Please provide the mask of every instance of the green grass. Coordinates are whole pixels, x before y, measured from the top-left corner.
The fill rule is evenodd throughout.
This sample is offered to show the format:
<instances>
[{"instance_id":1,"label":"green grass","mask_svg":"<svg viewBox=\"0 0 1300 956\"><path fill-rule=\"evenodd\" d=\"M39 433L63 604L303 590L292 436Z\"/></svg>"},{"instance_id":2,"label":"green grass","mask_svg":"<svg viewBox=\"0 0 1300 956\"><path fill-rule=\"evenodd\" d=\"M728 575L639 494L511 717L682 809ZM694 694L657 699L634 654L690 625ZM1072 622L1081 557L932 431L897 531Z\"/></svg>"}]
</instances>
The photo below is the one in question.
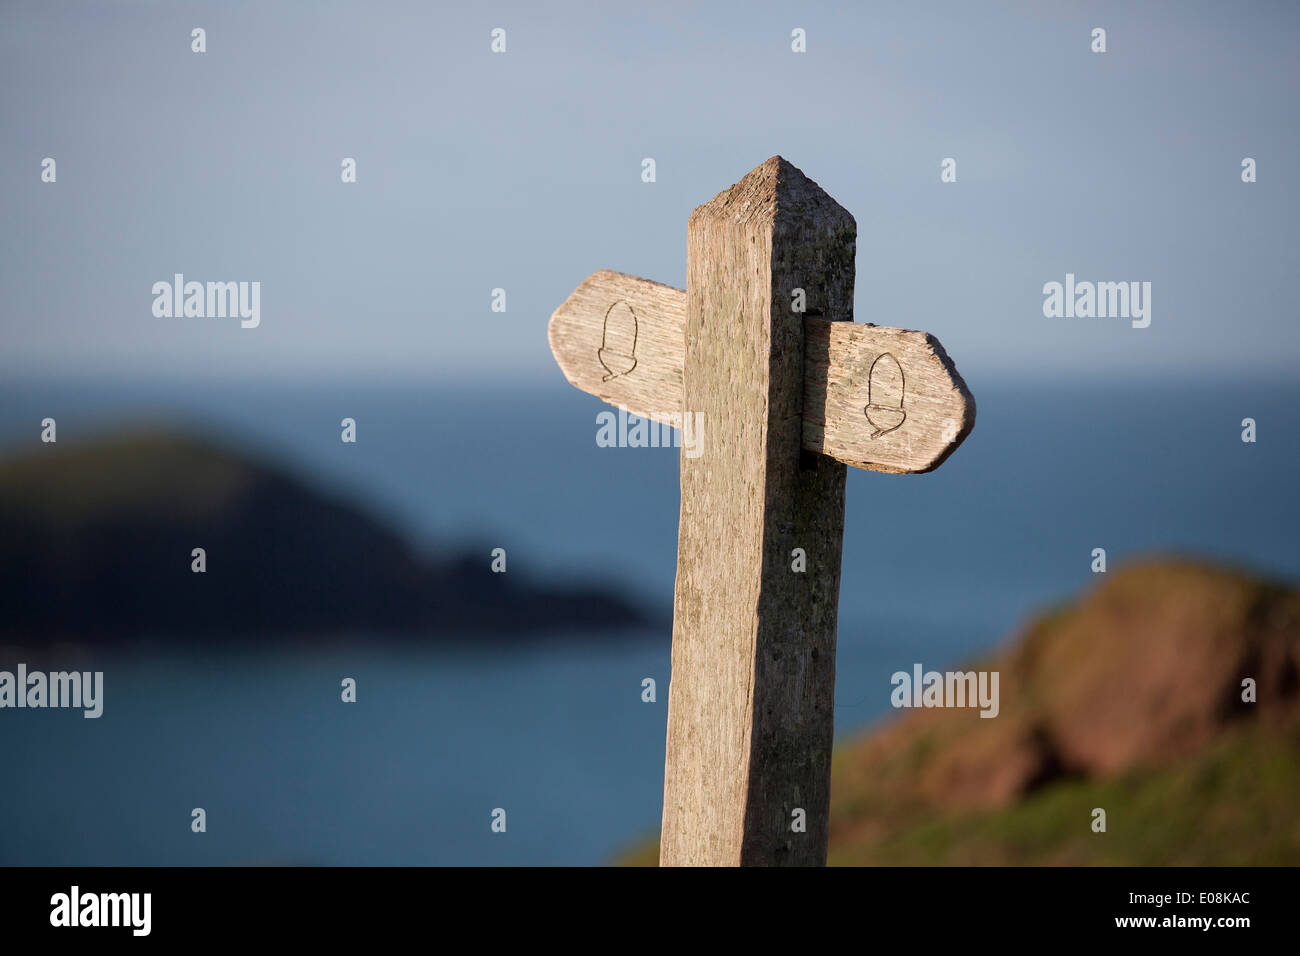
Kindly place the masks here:
<instances>
[{"instance_id":1,"label":"green grass","mask_svg":"<svg viewBox=\"0 0 1300 956\"><path fill-rule=\"evenodd\" d=\"M981 813L930 814L923 820L880 839L831 842L830 861L833 865L1042 864L1112 865L1300 865L1300 811L1295 802L1300 789L1300 723L1283 728L1254 725L1229 734L1201 754L1172 766L1101 780L1064 780L1034 793L1009 808ZM1106 833L1096 833L1091 829L1093 808L1106 810Z\"/></svg>"},{"instance_id":2,"label":"green grass","mask_svg":"<svg viewBox=\"0 0 1300 956\"><path fill-rule=\"evenodd\" d=\"M995 811L953 814L931 812L885 836L871 839L831 838L830 865L1106 865L1149 866L1182 865L1300 865L1300 720L1281 727L1253 723L1226 734L1206 751L1170 766L1103 780L1066 780L1039 790L1013 806ZM851 833L856 816L873 804L866 796L835 794L836 805L845 809L832 830ZM620 865L657 865L658 838L647 838L618 855ZM1106 833L1092 832L1092 810L1099 807L1106 811Z\"/></svg>"}]
</instances>

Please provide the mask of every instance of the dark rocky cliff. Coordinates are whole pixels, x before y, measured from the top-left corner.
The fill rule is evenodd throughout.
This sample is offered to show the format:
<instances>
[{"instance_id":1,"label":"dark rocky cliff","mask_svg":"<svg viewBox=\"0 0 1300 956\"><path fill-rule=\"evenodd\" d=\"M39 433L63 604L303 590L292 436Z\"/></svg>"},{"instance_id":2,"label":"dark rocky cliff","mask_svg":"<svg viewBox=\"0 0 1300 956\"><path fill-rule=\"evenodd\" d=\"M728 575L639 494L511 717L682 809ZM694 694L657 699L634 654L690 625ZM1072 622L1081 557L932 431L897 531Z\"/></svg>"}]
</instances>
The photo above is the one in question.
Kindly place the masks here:
<instances>
[{"instance_id":1,"label":"dark rocky cliff","mask_svg":"<svg viewBox=\"0 0 1300 956\"><path fill-rule=\"evenodd\" d=\"M352 504L329 496L290 476L209 443L156 430L122 435L75 447L51 446L0 463L0 636L23 643L63 638L92 642L126 638L157 638L169 641L262 638L285 635L388 635L412 639L478 635L525 636L551 630L565 635L611 633L647 623L644 611L610 588L547 586L526 581L513 567L505 574L491 573L490 547L448 549L429 558L417 554L399 535ZM191 571L193 548L206 550L206 573Z\"/></svg>"}]
</instances>

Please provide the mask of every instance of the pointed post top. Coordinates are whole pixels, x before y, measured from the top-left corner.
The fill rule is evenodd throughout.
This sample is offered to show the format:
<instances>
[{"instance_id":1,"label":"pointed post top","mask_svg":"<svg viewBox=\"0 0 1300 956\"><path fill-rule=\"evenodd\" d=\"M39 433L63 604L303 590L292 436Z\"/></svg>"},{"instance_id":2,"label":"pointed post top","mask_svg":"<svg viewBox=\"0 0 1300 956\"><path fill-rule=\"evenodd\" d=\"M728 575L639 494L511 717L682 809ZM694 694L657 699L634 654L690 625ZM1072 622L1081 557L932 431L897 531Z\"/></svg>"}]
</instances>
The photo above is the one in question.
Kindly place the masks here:
<instances>
[{"instance_id":1,"label":"pointed post top","mask_svg":"<svg viewBox=\"0 0 1300 956\"><path fill-rule=\"evenodd\" d=\"M856 234L856 223L853 216L799 169L777 154L752 170L737 183L694 210L691 215L691 222L707 219L716 221L729 220L742 224L766 221L779 228L786 225L815 223L835 231L847 229Z\"/></svg>"}]
</instances>

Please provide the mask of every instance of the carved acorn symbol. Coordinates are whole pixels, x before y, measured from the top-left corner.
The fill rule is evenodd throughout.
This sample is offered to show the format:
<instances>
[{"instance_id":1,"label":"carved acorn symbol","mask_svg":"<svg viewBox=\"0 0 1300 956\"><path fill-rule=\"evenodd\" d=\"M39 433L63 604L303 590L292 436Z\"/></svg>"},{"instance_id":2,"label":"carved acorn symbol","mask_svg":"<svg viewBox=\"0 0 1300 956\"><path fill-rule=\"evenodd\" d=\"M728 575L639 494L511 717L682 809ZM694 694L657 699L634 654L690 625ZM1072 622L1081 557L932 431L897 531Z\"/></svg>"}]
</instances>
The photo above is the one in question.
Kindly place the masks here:
<instances>
[{"instance_id":1,"label":"carved acorn symbol","mask_svg":"<svg viewBox=\"0 0 1300 956\"><path fill-rule=\"evenodd\" d=\"M877 356L870 369L868 384L868 403L864 410L867 419L874 429L870 437L877 438L900 427L906 419L906 412L902 409L905 385L902 367L891 353L885 352Z\"/></svg>"},{"instance_id":2,"label":"carved acorn symbol","mask_svg":"<svg viewBox=\"0 0 1300 956\"><path fill-rule=\"evenodd\" d=\"M602 343L597 353L598 359L607 374L602 378L603 382L632 371L636 366L635 352L638 329L637 317L626 301L618 301L611 306L606 314L602 332Z\"/></svg>"}]
</instances>

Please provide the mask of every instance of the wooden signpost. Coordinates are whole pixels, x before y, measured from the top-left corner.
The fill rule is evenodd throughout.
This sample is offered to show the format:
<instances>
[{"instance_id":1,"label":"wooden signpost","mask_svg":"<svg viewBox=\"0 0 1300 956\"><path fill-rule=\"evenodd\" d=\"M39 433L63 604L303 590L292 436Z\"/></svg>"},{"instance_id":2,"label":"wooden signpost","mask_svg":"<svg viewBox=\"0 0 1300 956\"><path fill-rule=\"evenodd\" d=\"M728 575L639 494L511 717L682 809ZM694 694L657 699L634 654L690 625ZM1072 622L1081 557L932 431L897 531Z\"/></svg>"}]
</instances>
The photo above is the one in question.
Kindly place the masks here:
<instances>
[{"instance_id":1,"label":"wooden signpost","mask_svg":"<svg viewBox=\"0 0 1300 956\"><path fill-rule=\"evenodd\" d=\"M674 424L675 411L700 416L702 454L681 457L681 497L660 865L820 865L826 863L837 610L844 514L845 465L889 473L917 473L936 469L974 427L975 402L939 342L925 333L852 322L856 223L850 214L789 162L775 156L690 215L686 291L609 271L597 272L581 283L550 319L549 340L556 360L571 384L633 414Z\"/></svg>"}]
</instances>

